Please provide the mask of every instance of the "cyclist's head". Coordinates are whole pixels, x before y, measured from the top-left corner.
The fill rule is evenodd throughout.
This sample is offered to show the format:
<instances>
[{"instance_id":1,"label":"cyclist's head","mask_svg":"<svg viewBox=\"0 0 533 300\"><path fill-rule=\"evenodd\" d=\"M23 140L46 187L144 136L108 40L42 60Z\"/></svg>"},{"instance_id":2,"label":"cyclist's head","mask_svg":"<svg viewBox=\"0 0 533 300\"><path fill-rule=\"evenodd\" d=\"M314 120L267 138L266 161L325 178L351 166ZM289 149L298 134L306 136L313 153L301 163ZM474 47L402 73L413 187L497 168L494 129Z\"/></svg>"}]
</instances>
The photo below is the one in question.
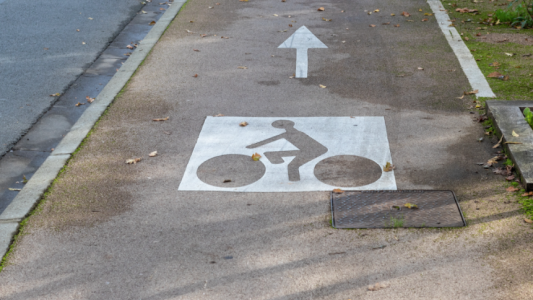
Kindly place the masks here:
<instances>
[{"instance_id":1,"label":"cyclist's head","mask_svg":"<svg viewBox=\"0 0 533 300\"><path fill-rule=\"evenodd\" d=\"M273 127L278 128L290 128L294 127L294 122L287 120L278 120L272 123L272 125Z\"/></svg>"}]
</instances>

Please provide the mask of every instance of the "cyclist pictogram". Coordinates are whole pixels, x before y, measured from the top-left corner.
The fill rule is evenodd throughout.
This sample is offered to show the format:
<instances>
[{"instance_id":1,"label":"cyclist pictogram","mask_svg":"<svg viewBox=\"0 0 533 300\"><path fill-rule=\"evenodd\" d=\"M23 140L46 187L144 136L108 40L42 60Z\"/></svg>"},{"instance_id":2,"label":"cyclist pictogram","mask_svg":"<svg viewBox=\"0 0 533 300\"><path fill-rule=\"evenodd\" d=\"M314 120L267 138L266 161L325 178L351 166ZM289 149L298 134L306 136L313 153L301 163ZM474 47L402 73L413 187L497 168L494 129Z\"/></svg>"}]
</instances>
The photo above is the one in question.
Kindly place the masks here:
<instances>
[{"instance_id":1,"label":"cyclist pictogram","mask_svg":"<svg viewBox=\"0 0 533 300\"><path fill-rule=\"evenodd\" d=\"M332 117L282 118L207 117L178 190L263 192L308 191L330 190L336 188L368 190L373 189L396 190L394 172L382 172L382 166L391 161L389 146L383 117ZM256 152L263 157L258 161L251 160L251 155ZM243 128L237 125L243 121L247 121L249 125Z\"/></svg>"}]
</instances>

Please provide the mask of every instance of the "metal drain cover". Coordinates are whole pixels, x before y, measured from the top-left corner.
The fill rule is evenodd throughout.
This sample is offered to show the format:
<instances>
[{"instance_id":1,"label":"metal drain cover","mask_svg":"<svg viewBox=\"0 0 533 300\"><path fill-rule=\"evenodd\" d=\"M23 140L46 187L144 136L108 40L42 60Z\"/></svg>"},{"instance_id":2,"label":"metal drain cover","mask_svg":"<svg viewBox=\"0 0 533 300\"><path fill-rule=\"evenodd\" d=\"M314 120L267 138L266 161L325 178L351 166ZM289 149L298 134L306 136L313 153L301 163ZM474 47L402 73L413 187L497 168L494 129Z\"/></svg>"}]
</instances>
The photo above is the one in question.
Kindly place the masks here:
<instances>
[{"instance_id":1,"label":"metal drain cover","mask_svg":"<svg viewBox=\"0 0 533 300\"><path fill-rule=\"evenodd\" d=\"M341 194L332 193L331 200L333 227L338 228L382 228L405 227L458 227L467 226L453 191L424 190L407 190L405 191L346 191ZM410 209L404 206L406 203L415 204L418 209Z\"/></svg>"}]
</instances>

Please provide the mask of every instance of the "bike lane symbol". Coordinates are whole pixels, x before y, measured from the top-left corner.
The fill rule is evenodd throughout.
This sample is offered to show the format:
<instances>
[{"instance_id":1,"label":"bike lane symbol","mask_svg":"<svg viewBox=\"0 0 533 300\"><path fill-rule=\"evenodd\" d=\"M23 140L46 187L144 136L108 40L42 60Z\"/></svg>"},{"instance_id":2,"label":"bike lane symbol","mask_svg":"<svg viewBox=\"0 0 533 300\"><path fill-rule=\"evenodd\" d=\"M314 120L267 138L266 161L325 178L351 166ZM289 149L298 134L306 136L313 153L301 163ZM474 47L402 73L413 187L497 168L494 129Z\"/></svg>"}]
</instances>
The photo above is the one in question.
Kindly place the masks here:
<instances>
[{"instance_id":1,"label":"bike lane symbol","mask_svg":"<svg viewBox=\"0 0 533 300\"><path fill-rule=\"evenodd\" d=\"M248 146L245 148L253 149L268 144L281 139L284 139L296 147L299 150L285 151L269 151L264 153L265 157L267 157L272 164L280 164L284 162L283 157L295 157L288 165L288 173L289 181L300 181L299 167L326 153L329 150L324 146L306 134L294 128L295 123L289 120L277 120L271 124L275 128L285 129L286 132Z\"/></svg>"},{"instance_id":2,"label":"bike lane symbol","mask_svg":"<svg viewBox=\"0 0 533 300\"><path fill-rule=\"evenodd\" d=\"M385 125L384 117L299 117L283 118L261 117L207 117L185 170L178 189L184 191L275 192L325 191L335 188L366 190L397 190L394 172L382 172L382 166L388 162L392 163ZM259 161L252 161L251 156L255 151L263 156ZM244 128L237 125L244 120L250 124Z\"/></svg>"}]
</instances>

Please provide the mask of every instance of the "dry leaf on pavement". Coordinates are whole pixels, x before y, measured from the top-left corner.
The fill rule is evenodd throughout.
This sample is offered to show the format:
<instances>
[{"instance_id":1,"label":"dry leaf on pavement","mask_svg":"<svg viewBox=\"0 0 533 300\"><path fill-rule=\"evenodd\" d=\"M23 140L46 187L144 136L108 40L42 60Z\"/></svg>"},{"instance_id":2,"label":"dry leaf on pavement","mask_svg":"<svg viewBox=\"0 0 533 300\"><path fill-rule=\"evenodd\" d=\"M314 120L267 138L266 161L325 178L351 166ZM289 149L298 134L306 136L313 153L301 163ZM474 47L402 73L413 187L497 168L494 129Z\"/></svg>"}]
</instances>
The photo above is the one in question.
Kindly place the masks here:
<instances>
[{"instance_id":1,"label":"dry leaf on pavement","mask_svg":"<svg viewBox=\"0 0 533 300\"><path fill-rule=\"evenodd\" d=\"M533 223L533 220L525 218L524 217L524 222L531 224Z\"/></svg>"},{"instance_id":2,"label":"dry leaf on pavement","mask_svg":"<svg viewBox=\"0 0 533 300\"><path fill-rule=\"evenodd\" d=\"M158 152L157 154L157 151L152 151L154 152L149 153L149 157L153 157L157 156Z\"/></svg>"},{"instance_id":3,"label":"dry leaf on pavement","mask_svg":"<svg viewBox=\"0 0 533 300\"><path fill-rule=\"evenodd\" d=\"M374 284L376 285L372 285L368 286L368 290L371 291L377 291L379 290L387 287L387 285L378 283Z\"/></svg>"},{"instance_id":4,"label":"dry leaf on pavement","mask_svg":"<svg viewBox=\"0 0 533 300\"><path fill-rule=\"evenodd\" d=\"M322 20L328 22L333 20L331 19L327 19L323 17L322 16Z\"/></svg>"},{"instance_id":5,"label":"dry leaf on pavement","mask_svg":"<svg viewBox=\"0 0 533 300\"><path fill-rule=\"evenodd\" d=\"M155 25L157 23L154 21L152 21L148 24L151 26Z\"/></svg>"},{"instance_id":6,"label":"dry leaf on pavement","mask_svg":"<svg viewBox=\"0 0 533 300\"><path fill-rule=\"evenodd\" d=\"M85 105L85 103L82 103L78 102L78 103L74 105L77 107L78 107L82 105Z\"/></svg>"},{"instance_id":7,"label":"dry leaf on pavement","mask_svg":"<svg viewBox=\"0 0 533 300\"><path fill-rule=\"evenodd\" d=\"M321 7L316 10L320 11L324 11L325 10L324 7Z\"/></svg>"},{"instance_id":8,"label":"dry leaf on pavement","mask_svg":"<svg viewBox=\"0 0 533 300\"><path fill-rule=\"evenodd\" d=\"M215 117L221 117L225 115L222 114L218 114L218 115L213 116Z\"/></svg>"},{"instance_id":9,"label":"dry leaf on pavement","mask_svg":"<svg viewBox=\"0 0 533 300\"><path fill-rule=\"evenodd\" d=\"M152 120L154 121L165 121L169 120L169 117L164 117L166 118L158 118Z\"/></svg>"},{"instance_id":10,"label":"dry leaf on pavement","mask_svg":"<svg viewBox=\"0 0 533 300\"><path fill-rule=\"evenodd\" d=\"M200 52L200 50L198 49L193 49L193 51Z\"/></svg>"},{"instance_id":11,"label":"dry leaf on pavement","mask_svg":"<svg viewBox=\"0 0 533 300\"><path fill-rule=\"evenodd\" d=\"M341 194L345 192L341 189L333 189L333 193L337 194Z\"/></svg>"},{"instance_id":12,"label":"dry leaf on pavement","mask_svg":"<svg viewBox=\"0 0 533 300\"><path fill-rule=\"evenodd\" d=\"M410 15L408 12L404 11L400 14L405 17L409 17Z\"/></svg>"},{"instance_id":13,"label":"dry leaf on pavement","mask_svg":"<svg viewBox=\"0 0 533 300\"><path fill-rule=\"evenodd\" d=\"M261 155L257 153L256 153L252 155L252 160L257 161L261 158Z\"/></svg>"},{"instance_id":14,"label":"dry leaf on pavement","mask_svg":"<svg viewBox=\"0 0 533 300\"><path fill-rule=\"evenodd\" d=\"M429 21L427 20L429 19L425 18L420 21L424 22Z\"/></svg>"},{"instance_id":15,"label":"dry leaf on pavement","mask_svg":"<svg viewBox=\"0 0 533 300\"><path fill-rule=\"evenodd\" d=\"M94 102L95 98L92 98L88 96L86 96L86 99L88 103L90 103Z\"/></svg>"},{"instance_id":16,"label":"dry leaf on pavement","mask_svg":"<svg viewBox=\"0 0 533 300\"><path fill-rule=\"evenodd\" d=\"M327 86L320 84L319 83L319 87L322 88L326 88Z\"/></svg>"},{"instance_id":17,"label":"dry leaf on pavement","mask_svg":"<svg viewBox=\"0 0 533 300\"><path fill-rule=\"evenodd\" d=\"M509 187L505 190L508 192L515 192L519 190L518 188L512 186L510 187Z\"/></svg>"},{"instance_id":18,"label":"dry leaf on pavement","mask_svg":"<svg viewBox=\"0 0 533 300\"><path fill-rule=\"evenodd\" d=\"M238 69L249 69L245 66L238 66Z\"/></svg>"},{"instance_id":19,"label":"dry leaf on pavement","mask_svg":"<svg viewBox=\"0 0 533 300\"><path fill-rule=\"evenodd\" d=\"M391 22L385 22L387 23L382 23L382 25L390 25Z\"/></svg>"},{"instance_id":20,"label":"dry leaf on pavement","mask_svg":"<svg viewBox=\"0 0 533 300\"><path fill-rule=\"evenodd\" d=\"M400 24L396 24L396 25L393 26L395 27L400 27Z\"/></svg>"},{"instance_id":21,"label":"dry leaf on pavement","mask_svg":"<svg viewBox=\"0 0 533 300\"><path fill-rule=\"evenodd\" d=\"M418 206L415 204L410 203L406 203L405 205L404 203L404 207L411 209L418 209Z\"/></svg>"},{"instance_id":22,"label":"dry leaf on pavement","mask_svg":"<svg viewBox=\"0 0 533 300\"><path fill-rule=\"evenodd\" d=\"M503 134L500 140L499 140L497 144L492 147L493 148L498 148L500 145L503 139Z\"/></svg>"},{"instance_id":23,"label":"dry leaf on pavement","mask_svg":"<svg viewBox=\"0 0 533 300\"><path fill-rule=\"evenodd\" d=\"M248 124L245 120L243 123L242 121L239 125L239 126L244 127L248 125Z\"/></svg>"},{"instance_id":24,"label":"dry leaf on pavement","mask_svg":"<svg viewBox=\"0 0 533 300\"><path fill-rule=\"evenodd\" d=\"M507 181L511 181L515 179L515 177L516 176L512 175L507 177L506 178Z\"/></svg>"},{"instance_id":25,"label":"dry leaf on pavement","mask_svg":"<svg viewBox=\"0 0 533 300\"><path fill-rule=\"evenodd\" d=\"M525 197L533 196L533 192L528 192L530 193L525 193L520 196Z\"/></svg>"},{"instance_id":26,"label":"dry leaf on pavement","mask_svg":"<svg viewBox=\"0 0 533 300\"><path fill-rule=\"evenodd\" d=\"M369 27L376 27L376 25L372 24L370 24Z\"/></svg>"},{"instance_id":27,"label":"dry leaf on pavement","mask_svg":"<svg viewBox=\"0 0 533 300\"><path fill-rule=\"evenodd\" d=\"M62 94L58 93L53 94L49 95L49 96L54 97L58 97Z\"/></svg>"},{"instance_id":28,"label":"dry leaf on pavement","mask_svg":"<svg viewBox=\"0 0 533 300\"><path fill-rule=\"evenodd\" d=\"M395 166L393 165L389 162L388 161L384 167L383 166L383 171L385 172L389 172L395 169Z\"/></svg>"},{"instance_id":29,"label":"dry leaf on pavement","mask_svg":"<svg viewBox=\"0 0 533 300\"><path fill-rule=\"evenodd\" d=\"M468 95L477 94L478 92L478 90L472 90L474 91L466 92L465 90L464 95Z\"/></svg>"},{"instance_id":30,"label":"dry leaf on pavement","mask_svg":"<svg viewBox=\"0 0 533 300\"><path fill-rule=\"evenodd\" d=\"M519 136L513 129L512 134L512 136L516 137L520 137Z\"/></svg>"},{"instance_id":31,"label":"dry leaf on pavement","mask_svg":"<svg viewBox=\"0 0 533 300\"><path fill-rule=\"evenodd\" d=\"M142 158L135 158L131 159L128 159L126 160L126 164L136 164L136 163L141 161Z\"/></svg>"}]
</instances>

